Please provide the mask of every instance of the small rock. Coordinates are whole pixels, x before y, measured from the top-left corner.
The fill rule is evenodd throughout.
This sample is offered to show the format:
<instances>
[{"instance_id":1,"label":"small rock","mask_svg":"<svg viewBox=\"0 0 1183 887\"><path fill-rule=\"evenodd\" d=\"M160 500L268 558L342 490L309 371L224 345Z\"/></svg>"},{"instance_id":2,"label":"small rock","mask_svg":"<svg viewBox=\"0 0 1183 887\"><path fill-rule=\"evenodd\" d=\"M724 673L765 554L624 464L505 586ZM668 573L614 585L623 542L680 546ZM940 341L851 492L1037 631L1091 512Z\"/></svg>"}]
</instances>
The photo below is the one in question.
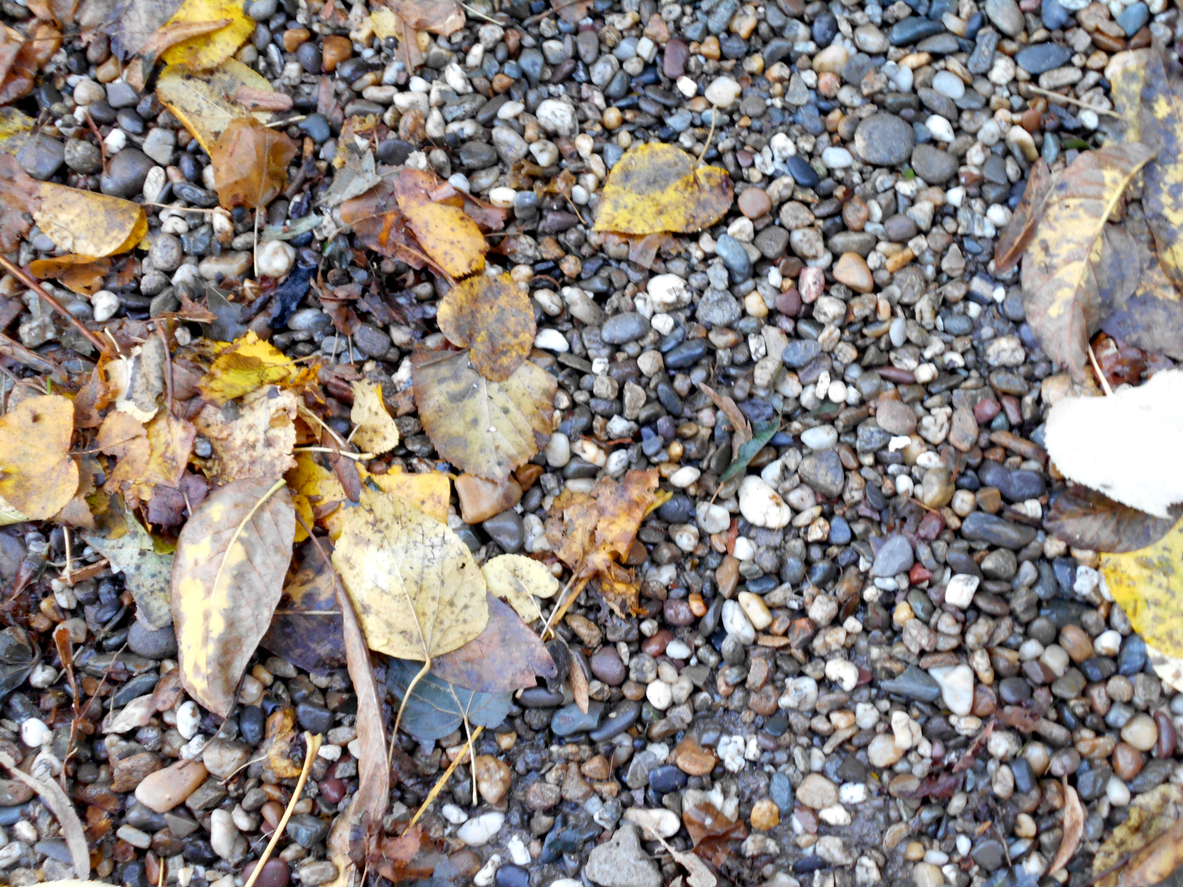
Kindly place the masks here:
<instances>
[{"instance_id":1,"label":"small rock","mask_svg":"<svg viewBox=\"0 0 1183 887\"><path fill-rule=\"evenodd\" d=\"M100 189L103 194L124 198L136 197L141 191L148 173L154 165L154 161L137 148L124 148L109 159L106 172L100 178Z\"/></svg>"},{"instance_id":2,"label":"small rock","mask_svg":"<svg viewBox=\"0 0 1183 887\"><path fill-rule=\"evenodd\" d=\"M476 757L474 762L476 775L477 789L483 799L489 804L496 805L500 803L508 793L511 783L511 771L508 764L496 757L488 755L481 755Z\"/></svg>"},{"instance_id":3,"label":"small rock","mask_svg":"<svg viewBox=\"0 0 1183 887\"><path fill-rule=\"evenodd\" d=\"M886 539L876 555L872 568L872 577L891 577L907 571L911 568L914 562L914 556L912 545L907 538L901 535L892 535Z\"/></svg>"},{"instance_id":4,"label":"small rock","mask_svg":"<svg viewBox=\"0 0 1183 887\"><path fill-rule=\"evenodd\" d=\"M951 666L929 669L929 675L940 685L942 699L952 713L963 716L969 715L972 710L974 678L973 672L968 665Z\"/></svg>"},{"instance_id":5,"label":"small rock","mask_svg":"<svg viewBox=\"0 0 1183 887\"><path fill-rule=\"evenodd\" d=\"M747 475L741 483L739 491L740 510L746 519L756 526L771 529L778 529L787 525L792 517L792 510L775 491L762 479L756 475Z\"/></svg>"},{"instance_id":6,"label":"small rock","mask_svg":"<svg viewBox=\"0 0 1183 887\"><path fill-rule=\"evenodd\" d=\"M457 838L468 846L482 846L495 836L500 831L505 819L505 815L498 812L488 812L467 820L457 831Z\"/></svg>"},{"instance_id":7,"label":"small rock","mask_svg":"<svg viewBox=\"0 0 1183 887\"><path fill-rule=\"evenodd\" d=\"M158 813L165 813L182 803L207 779L208 771L204 764L196 761L180 761L164 769L156 771L146 776L135 789L135 796L138 801Z\"/></svg>"},{"instance_id":8,"label":"small rock","mask_svg":"<svg viewBox=\"0 0 1183 887\"><path fill-rule=\"evenodd\" d=\"M619 828L610 840L593 848L589 854L583 869L584 876L589 880L604 887L661 887L663 880L657 863L647 855L641 847L637 827L630 822Z\"/></svg>"},{"instance_id":9,"label":"small rock","mask_svg":"<svg viewBox=\"0 0 1183 887\"><path fill-rule=\"evenodd\" d=\"M704 91L705 99L722 110L730 108L738 99L742 91L740 84L732 78L727 76L721 76L711 82Z\"/></svg>"},{"instance_id":10,"label":"small rock","mask_svg":"<svg viewBox=\"0 0 1183 887\"><path fill-rule=\"evenodd\" d=\"M865 259L857 253L849 252L842 254L835 265L833 273L835 280L860 293L870 293L874 288L874 279Z\"/></svg>"},{"instance_id":11,"label":"small rock","mask_svg":"<svg viewBox=\"0 0 1183 887\"><path fill-rule=\"evenodd\" d=\"M856 129L853 145L855 153L867 163L878 166L898 166L906 161L915 143L915 136L911 125L895 115L883 113L879 113L864 119Z\"/></svg>"}]
</instances>

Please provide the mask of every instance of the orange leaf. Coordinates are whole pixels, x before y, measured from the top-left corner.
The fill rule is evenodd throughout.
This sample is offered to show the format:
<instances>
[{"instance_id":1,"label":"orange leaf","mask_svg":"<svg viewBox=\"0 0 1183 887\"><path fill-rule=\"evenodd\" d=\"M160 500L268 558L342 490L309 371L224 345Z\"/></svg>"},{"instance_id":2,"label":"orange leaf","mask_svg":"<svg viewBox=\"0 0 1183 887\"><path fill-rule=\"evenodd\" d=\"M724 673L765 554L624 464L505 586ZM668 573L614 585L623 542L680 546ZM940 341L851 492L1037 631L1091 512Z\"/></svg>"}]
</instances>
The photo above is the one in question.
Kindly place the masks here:
<instances>
[{"instance_id":1,"label":"orange leaf","mask_svg":"<svg viewBox=\"0 0 1183 887\"><path fill-rule=\"evenodd\" d=\"M101 289L104 276L110 269L110 262L109 258L93 259L86 256L68 255L37 260L30 263L28 272L38 279L56 279L73 292L82 295L92 295Z\"/></svg>"},{"instance_id":2,"label":"orange leaf","mask_svg":"<svg viewBox=\"0 0 1183 887\"><path fill-rule=\"evenodd\" d=\"M228 209L244 206L258 209L267 206L280 192L287 183L287 166L297 154L297 147L285 134L271 130L251 116L232 121L215 143L211 152L211 161L214 168L215 186L221 205Z\"/></svg>"},{"instance_id":3,"label":"orange leaf","mask_svg":"<svg viewBox=\"0 0 1183 887\"><path fill-rule=\"evenodd\" d=\"M446 294L439 305L437 319L440 329L449 340L460 347L472 346L471 358L474 367L483 377L499 382L507 380L526 358L533 345L536 327L533 311L526 290L507 274L494 276L478 276L462 281Z\"/></svg>"}]
</instances>

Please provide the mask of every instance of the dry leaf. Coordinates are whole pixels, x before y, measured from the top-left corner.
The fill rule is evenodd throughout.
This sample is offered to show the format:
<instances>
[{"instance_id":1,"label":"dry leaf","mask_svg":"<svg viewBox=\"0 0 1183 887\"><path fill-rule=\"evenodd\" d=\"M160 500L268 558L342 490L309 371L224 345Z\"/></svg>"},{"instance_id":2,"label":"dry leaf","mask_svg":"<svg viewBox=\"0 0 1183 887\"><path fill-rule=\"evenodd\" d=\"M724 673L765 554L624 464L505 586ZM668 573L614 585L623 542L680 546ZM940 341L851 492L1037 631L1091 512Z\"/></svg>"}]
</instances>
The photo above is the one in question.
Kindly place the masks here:
<instances>
[{"instance_id":1,"label":"dry leaf","mask_svg":"<svg viewBox=\"0 0 1183 887\"><path fill-rule=\"evenodd\" d=\"M1101 324L1105 332L1125 345L1136 347L1151 353L1164 354L1176 360L1183 360L1183 299L1164 271L1157 256L1148 249L1149 238L1128 236L1121 264L1131 276L1137 273L1131 292L1125 292L1129 287L1123 287L1123 292L1110 294L1113 298L1107 305L1108 315Z\"/></svg>"},{"instance_id":2,"label":"dry leaf","mask_svg":"<svg viewBox=\"0 0 1183 887\"><path fill-rule=\"evenodd\" d=\"M1133 551L1154 544L1174 525L1183 512L1179 507L1171 508L1168 519L1157 518L1113 500L1100 493L1082 486L1074 486L1053 496L1047 510L1044 525L1048 532L1073 547L1096 551L1113 552Z\"/></svg>"},{"instance_id":3,"label":"dry leaf","mask_svg":"<svg viewBox=\"0 0 1183 887\"><path fill-rule=\"evenodd\" d=\"M629 149L613 167L605 184L594 230L643 235L662 232L696 233L714 224L724 216L733 203L733 189L730 176L725 169L711 166L699 167L695 158L675 146L662 143L648 143Z\"/></svg>"},{"instance_id":4,"label":"dry leaf","mask_svg":"<svg viewBox=\"0 0 1183 887\"><path fill-rule=\"evenodd\" d=\"M1139 141L1141 133L1140 125L1141 95L1153 49L1145 48L1137 50L1117 52L1111 56L1105 70L1105 75L1110 83L1110 93L1115 112L1119 115L1125 141Z\"/></svg>"},{"instance_id":5,"label":"dry leaf","mask_svg":"<svg viewBox=\"0 0 1183 887\"><path fill-rule=\"evenodd\" d=\"M298 152L296 145L282 132L268 128L251 116L232 120L219 137L210 154L214 172L215 187L221 205L227 209L242 206L258 209L265 207L282 191L287 181L287 167Z\"/></svg>"},{"instance_id":6,"label":"dry leaf","mask_svg":"<svg viewBox=\"0 0 1183 887\"><path fill-rule=\"evenodd\" d=\"M185 691L211 711L227 718L234 708L239 680L267 628L282 594L283 582L292 553L295 524L294 510L286 489L262 478L238 480L212 493L182 528L178 541L172 580L172 609Z\"/></svg>"},{"instance_id":7,"label":"dry leaf","mask_svg":"<svg viewBox=\"0 0 1183 887\"><path fill-rule=\"evenodd\" d=\"M712 388L704 382L698 382L699 386L717 408L723 412L732 425L733 431L733 447L737 448L751 440L753 435L751 425L731 396L721 396Z\"/></svg>"},{"instance_id":8,"label":"dry leaf","mask_svg":"<svg viewBox=\"0 0 1183 887\"><path fill-rule=\"evenodd\" d=\"M110 271L110 262L109 258L93 259L87 256L69 255L36 260L29 264L28 271L34 277L40 279L57 279L68 289L78 294L90 296L102 289L104 276Z\"/></svg>"},{"instance_id":9,"label":"dry leaf","mask_svg":"<svg viewBox=\"0 0 1183 887\"><path fill-rule=\"evenodd\" d=\"M307 452L295 453L295 466L285 473L285 480L291 492L297 512L310 524L314 521L332 527L330 519L348 498L344 489L334 473L327 470L318 463L314 454ZM303 541L306 535L301 527L296 528L297 541ZM334 540L340 532L330 532Z\"/></svg>"},{"instance_id":10,"label":"dry leaf","mask_svg":"<svg viewBox=\"0 0 1183 887\"><path fill-rule=\"evenodd\" d=\"M605 598L616 612L624 614L623 600L633 612L638 608L637 591L630 572L619 564L626 556L657 489L658 469L643 470L630 470L620 482L610 477L600 478L589 494L565 490L554 500L546 527L546 534L556 555L571 568L577 579L598 578Z\"/></svg>"},{"instance_id":11,"label":"dry leaf","mask_svg":"<svg viewBox=\"0 0 1183 887\"><path fill-rule=\"evenodd\" d=\"M1183 70L1175 53L1156 50L1147 55L1141 94L1140 139L1157 157L1146 166L1143 176L1142 203L1153 235L1162 269L1177 287L1183 288L1183 153Z\"/></svg>"},{"instance_id":12,"label":"dry leaf","mask_svg":"<svg viewBox=\"0 0 1183 887\"><path fill-rule=\"evenodd\" d=\"M151 336L141 345L137 345L128 357L110 361L105 369L116 404L116 409L132 416L144 424L149 421L159 412L159 401L165 390L164 369L166 353L163 343L159 337Z\"/></svg>"},{"instance_id":13,"label":"dry leaf","mask_svg":"<svg viewBox=\"0 0 1183 887\"><path fill-rule=\"evenodd\" d=\"M122 0L111 13L94 10L83 10L78 20L85 26L98 29L109 35L113 52L122 60L129 60L162 27L179 7L183 0ZM95 13L99 13L102 19L95 21Z\"/></svg>"},{"instance_id":14,"label":"dry leaf","mask_svg":"<svg viewBox=\"0 0 1183 887\"><path fill-rule=\"evenodd\" d=\"M1054 875L1068 864L1079 849L1083 834L1085 815L1077 791L1067 784L1067 778L1062 778L1065 800L1063 827L1063 836L1055 857L1047 872L1048 876Z\"/></svg>"},{"instance_id":15,"label":"dry leaf","mask_svg":"<svg viewBox=\"0 0 1183 887\"><path fill-rule=\"evenodd\" d=\"M1163 370L1139 387L1123 389L1108 397L1065 397L1053 405L1047 417L1046 447L1057 468L1071 480L1097 490L1116 501L1159 518L1168 519L1170 506L1183 501L1183 462L1178 458L1183 449L1183 370Z\"/></svg>"},{"instance_id":16,"label":"dry leaf","mask_svg":"<svg viewBox=\"0 0 1183 887\"><path fill-rule=\"evenodd\" d=\"M295 442L296 397L292 392L268 388L258 390L242 399L241 403L230 403L221 408L208 403L194 419L196 430L209 440L214 453L208 471L212 480L222 483L243 478L273 478L282 476L296 465L292 452Z\"/></svg>"},{"instance_id":17,"label":"dry leaf","mask_svg":"<svg viewBox=\"0 0 1183 887\"><path fill-rule=\"evenodd\" d=\"M248 331L245 336L222 348L198 386L202 397L213 404L221 405L268 385L288 386L301 380L301 367L268 342L261 341L253 331Z\"/></svg>"},{"instance_id":18,"label":"dry leaf","mask_svg":"<svg viewBox=\"0 0 1183 887\"><path fill-rule=\"evenodd\" d=\"M94 444L100 452L116 456L118 460L109 472L105 490L120 492L133 503L151 500L155 486L177 487L180 483L195 441L196 430L191 423L164 412L145 425L126 413L113 411L106 417Z\"/></svg>"},{"instance_id":19,"label":"dry leaf","mask_svg":"<svg viewBox=\"0 0 1183 887\"><path fill-rule=\"evenodd\" d=\"M27 143L37 121L15 108L3 106L0 110L0 152L17 155L23 146Z\"/></svg>"},{"instance_id":20,"label":"dry leaf","mask_svg":"<svg viewBox=\"0 0 1183 887\"><path fill-rule=\"evenodd\" d=\"M1023 196L1013 214L1010 221L1000 234L994 253L995 272L1001 274L1019 262L1034 232L1035 226L1042 214L1044 206L1051 189L1051 171L1046 161L1041 157L1036 161L1029 174Z\"/></svg>"},{"instance_id":21,"label":"dry leaf","mask_svg":"<svg viewBox=\"0 0 1183 887\"><path fill-rule=\"evenodd\" d=\"M1164 881L1174 873L1183 863L1183 822L1177 822L1167 831L1136 853L1128 861L1118 881L1120 887L1151 887Z\"/></svg>"},{"instance_id":22,"label":"dry leaf","mask_svg":"<svg viewBox=\"0 0 1183 887\"><path fill-rule=\"evenodd\" d=\"M464 27L465 15L456 0L382 0L410 28L418 30L426 30L447 37Z\"/></svg>"},{"instance_id":23,"label":"dry leaf","mask_svg":"<svg viewBox=\"0 0 1183 887\"><path fill-rule=\"evenodd\" d=\"M59 395L28 397L0 418L0 504L16 509L27 520L41 520L51 517L70 502L79 486L79 470L70 453L74 411L70 399Z\"/></svg>"},{"instance_id":24,"label":"dry leaf","mask_svg":"<svg viewBox=\"0 0 1183 887\"><path fill-rule=\"evenodd\" d=\"M346 665L341 611L336 600L335 582L331 566L312 543L304 542L299 569L286 585L267 632L260 641L260 645L300 667L319 674L329 673ZM328 540L321 540L323 547L329 548Z\"/></svg>"},{"instance_id":25,"label":"dry leaf","mask_svg":"<svg viewBox=\"0 0 1183 887\"><path fill-rule=\"evenodd\" d=\"M343 528L331 558L350 594L370 648L402 659L425 660L454 650L478 636L488 623L485 583L467 547L452 530L397 497L363 488L360 505L342 514Z\"/></svg>"},{"instance_id":26,"label":"dry leaf","mask_svg":"<svg viewBox=\"0 0 1183 887\"><path fill-rule=\"evenodd\" d=\"M397 496L408 502L428 515L443 523L447 522L451 493L451 484L449 476L443 472L435 471L412 474L393 468L385 474L373 474L366 472L363 465L361 469L363 480L367 480L383 491Z\"/></svg>"},{"instance_id":27,"label":"dry leaf","mask_svg":"<svg viewBox=\"0 0 1183 887\"><path fill-rule=\"evenodd\" d=\"M377 455L387 452L397 446L400 438L397 426L387 410L383 400L381 387L373 382L359 380L352 383L354 399L350 417L356 429L349 439L364 452Z\"/></svg>"},{"instance_id":28,"label":"dry leaf","mask_svg":"<svg viewBox=\"0 0 1183 887\"><path fill-rule=\"evenodd\" d=\"M461 347L471 347L470 355L473 366L485 378L498 382L507 380L525 360L533 345L536 327L531 301L526 290L508 275L504 274L475 276L460 282L445 295L438 307L437 320L441 332L454 344Z\"/></svg>"},{"instance_id":29,"label":"dry leaf","mask_svg":"<svg viewBox=\"0 0 1183 887\"><path fill-rule=\"evenodd\" d=\"M246 65L233 58L229 58L216 68L204 74L197 74L178 66L167 67L157 79L156 95L194 136L206 152L211 154L219 138L232 121L246 116L246 110L234 99L240 90L246 88L265 93L275 93L268 80ZM251 116L262 124L271 121L273 115L265 111L256 111Z\"/></svg>"},{"instance_id":30,"label":"dry leaf","mask_svg":"<svg viewBox=\"0 0 1183 887\"><path fill-rule=\"evenodd\" d=\"M100 882L86 881L90 874L90 850L86 834L71 799L59 785L49 779L42 779L24 772L18 768L17 763L6 751L0 751L0 763L12 774L13 778L33 789L57 819L75 870L81 880L77 881L67 880L47 883L53 885L84 885L94 887Z\"/></svg>"},{"instance_id":31,"label":"dry leaf","mask_svg":"<svg viewBox=\"0 0 1183 887\"><path fill-rule=\"evenodd\" d=\"M301 769L291 756L291 747L297 735L296 730L295 712L292 707L286 706L274 712L267 718L263 747L266 751L267 765L279 779L293 779L299 776Z\"/></svg>"},{"instance_id":32,"label":"dry leaf","mask_svg":"<svg viewBox=\"0 0 1183 887\"><path fill-rule=\"evenodd\" d=\"M112 571L123 573L126 587L135 599L137 619L150 630L162 629L172 622L170 606L170 583L174 560L173 554L157 553L150 535L133 516L126 513L116 497L112 497L112 509L118 509L122 535L83 534L83 539L109 560Z\"/></svg>"},{"instance_id":33,"label":"dry leaf","mask_svg":"<svg viewBox=\"0 0 1183 887\"><path fill-rule=\"evenodd\" d=\"M544 564L522 555L506 554L491 559L484 564L481 569L489 591L510 604L523 620L531 622L542 617L541 610L535 598L549 599L559 592L560 583Z\"/></svg>"},{"instance_id":34,"label":"dry leaf","mask_svg":"<svg viewBox=\"0 0 1183 887\"><path fill-rule=\"evenodd\" d=\"M1121 867L1126 860L1131 860L1143 849L1170 832L1180 822L1183 815L1183 788L1172 784L1164 784L1134 797L1128 808L1128 818L1109 832L1099 848L1093 860L1093 874L1098 877L1107 871ZM1097 887L1135 887L1124 880L1125 871L1114 871L1097 881Z\"/></svg>"},{"instance_id":35,"label":"dry leaf","mask_svg":"<svg viewBox=\"0 0 1183 887\"><path fill-rule=\"evenodd\" d=\"M232 23L228 17L211 21L177 21L169 24L157 31L141 48L138 54L139 58L133 61L124 72L125 81L135 90L142 91L161 53L171 47L220 30Z\"/></svg>"},{"instance_id":36,"label":"dry leaf","mask_svg":"<svg viewBox=\"0 0 1183 887\"><path fill-rule=\"evenodd\" d=\"M25 215L32 215L40 205L40 184L27 175L12 154L0 154L0 250L11 252L19 247L23 238L28 234L31 226Z\"/></svg>"},{"instance_id":37,"label":"dry leaf","mask_svg":"<svg viewBox=\"0 0 1183 887\"><path fill-rule=\"evenodd\" d=\"M0 105L7 105L29 94L32 90L38 76L42 69L62 46L62 33L50 23L40 22L30 28L27 39L11 28L0 28L5 37L5 45L0 46L0 58L4 59L1 66L5 71L0 91ZM10 54L9 47L16 51Z\"/></svg>"},{"instance_id":38,"label":"dry leaf","mask_svg":"<svg viewBox=\"0 0 1183 887\"><path fill-rule=\"evenodd\" d=\"M661 836L653 833L647 829L643 829L647 834L661 843L663 847L688 873L687 884L691 887L716 887L718 880L702 860L695 854L677 850L669 845L667 841Z\"/></svg>"},{"instance_id":39,"label":"dry leaf","mask_svg":"<svg viewBox=\"0 0 1183 887\"><path fill-rule=\"evenodd\" d=\"M415 401L425 430L439 454L465 472L500 483L515 469L532 458L545 443L553 429L551 414L557 383L551 375L530 361L523 362L504 382L490 381L479 375L472 366L468 351L458 352L419 352L412 356Z\"/></svg>"},{"instance_id":40,"label":"dry leaf","mask_svg":"<svg viewBox=\"0 0 1183 887\"><path fill-rule=\"evenodd\" d=\"M62 250L92 259L125 252L137 245L147 232L147 218L144 208L130 201L95 192L45 182L40 184L40 205L33 213L33 217L43 232Z\"/></svg>"},{"instance_id":41,"label":"dry leaf","mask_svg":"<svg viewBox=\"0 0 1183 887\"><path fill-rule=\"evenodd\" d=\"M208 36L196 36L163 50L161 58L171 65L179 65L193 71L202 71L214 68L231 57L255 30L255 21L245 14L243 0L185 0L164 28L185 24L204 23L225 20L227 24Z\"/></svg>"},{"instance_id":42,"label":"dry leaf","mask_svg":"<svg viewBox=\"0 0 1183 887\"><path fill-rule=\"evenodd\" d=\"M1098 325L1100 302L1095 267L1101 256L1101 236L1106 223L1136 172L1153 156L1153 152L1141 144L1116 144L1082 154L1056 179L1023 259L1022 272L1023 303L1028 321L1039 338L1044 351L1055 362L1069 369L1075 378L1083 380L1088 338Z\"/></svg>"},{"instance_id":43,"label":"dry leaf","mask_svg":"<svg viewBox=\"0 0 1183 887\"><path fill-rule=\"evenodd\" d=\"M453 685L484 693L503 693L534 686L536 673L549 678L557 676L557 668L546 647L510 607L492 594L487 595L488 621L485 628L476 638L453 651L433 658L431 670L437 677Z\"/></svg>"}]
</instances>

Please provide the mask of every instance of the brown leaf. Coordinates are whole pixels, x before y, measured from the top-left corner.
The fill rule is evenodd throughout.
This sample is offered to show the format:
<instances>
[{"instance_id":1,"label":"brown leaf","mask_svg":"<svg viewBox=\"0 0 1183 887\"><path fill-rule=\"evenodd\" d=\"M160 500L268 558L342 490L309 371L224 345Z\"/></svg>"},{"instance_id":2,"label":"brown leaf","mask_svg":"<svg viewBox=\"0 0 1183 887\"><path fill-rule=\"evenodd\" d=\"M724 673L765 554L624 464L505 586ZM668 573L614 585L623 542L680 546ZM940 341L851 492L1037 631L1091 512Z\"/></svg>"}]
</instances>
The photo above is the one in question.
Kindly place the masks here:
<instances>
[{"instance_id":1,"label":"brown leaf","mask_svg":"<svg viewBox=\"0 0 1183 887\"><path fill-rule=\"evenodd\" d=\"M731 396L721 396L712 388L704 382L700 382L699 386L712 402L726 415L734 430L733 439L733 447L737 448L752 439L752 430L749 422Z\"/></svg>"},{"instance_id":2,"label":"brown leaf","mask_svg":"<svg viewBox=\"0 0 1183 887\"><path fill-rule=\"evenodd\" d=\"M1152 545L1164 536L1183 514L1183 508L1177 507L1172 509L1170 518L1158 518L1112 500L1101 493L1082 486L1075 486L1052 497L1045 519L1045 528L1050 533L1073 547L1113 553L1134 551Z\"/></svg>"},{"instance_id":3,"label":"brown leaf","mask_svg":"<svg viewBox=\"0 0 1183 887\"><path fill-rule=\"evenodd\" d=\"M11 252L18 248L22 240L29 232L31 224L26 215L31 216L40 207L40 185L26 174L15 157L4 152L0 157L0 251Z\"/></svg>"},{"instance_id":4,"label":"brown leaf","mask_svg":"<svg viewBox=\"0 0 1183 887\"><path fill-rule=\"evenodd\" d=\"M15 779L33 789L57 819L78 878L86 882L91 872L89 847L85 832L70 797L51 779L44 779L27 774L18 768L17 763L6 751L0 751L0 762L12 775Z\"/></svg>"},{"instance_id":5,"label":"brown leaf","mask_svg":"<svg viewBox=\"0 0 1183 887\"><path fill-rule=\"evenodd\" d=\"M1124 882L1128 869L1124 864L1131 861L1143 849L1154 844L1162 835L1170 834L1172 827L1183 820L1183 790L1179 786L1168 783L1135 796L1127 809L1128 818L1107 833L1093 860L1093 873L1098 878L1097 887L1135 887Z\"/></svg>"},{"instance_id":6,"label":"brown leaf","mask_svg":"<svg viewBox=\"0 0 1183 887\"><path fill-rule=\"evenodd\" d=\"M94 260L86 256L69 255L37 260L30 263L28 271L34 277L40 279L56 279L71 291L81 295L92 295L102 289L103 279L110 270L110 258L103 258Z\"/></svg>"},{"instance_id":7,"label":"brown leaf","mask_svg":"<svg viewBox=\"0 0 1183 887\"><path fill-rule=\"evenodd\" d=\"M273 388L260 388L235 403L229 403L222 407L207 404L193 420L198 431L209 440L214 452L208 471L210 477L220 483L248 477L271 478L281 476L296 465L292 455L295 439L296 396L290 391L283 391Z\"/></svg>"},{"instance_id":8,"label":"brown leaf","mask_svg":"<svg viewBox=\"0 0 1183 887\"><path fill-rule=\"evenodd\" d=\"M270 90L264 90L242 85L234 94L234 100L250 110L283 111L290 110L294 104L291 96Z\"/></svg>"},{"instance_id":9,"label":"brown leaf","mask_svg":"<svg viewBox=\"0 0 1183 887\"><path fill-rule=\"evenodd\" d=\"M230 19L222 18L211 21L178 21L170 23L156 32L139 50L139 58L130 64L125 74L125 79L135 90L143 90L146 80L161 53L173 46L196 37L203 36L222 29L230 23Z\"/></svg>"},{"instance_id":10,"label":"brown leaf","mask_svg":"<svg viewBox=\"0 0 1183 887\"><path fill-rule=\"evenodd\" d=\"M383 836L369 857L370 864L384 877L394 883L402 883L409 880L430 878L434 871L434 864L425 860L419 862L433 847L420 826L411 825L399 836Z\"/></svg>"},{"instance_id":11,"label":"brown leaf","mask_svg":"<svg viewBox=\"0 0 1183 887\"><path fill-rule=\"evenodd\" d=\"M299 569L286 585L268 630L260 642L261 646L303 668L315 673L323 674L346 666L346 657L341 613L337 600L332 568L313 543L307 542L300 548L302 555ZM331 551L331 543L322 539L321 544L327 551Z\"/></svg>"},{"instance_id":12,"label":"brown leaf","mask_svg":"<svg viewBox=\"0 0 1183 887\"><path fill-rule=\"evenodd\" d=\"M742 820L731 820L707 800L700 803L684 805L682 819L696 851L711 857L717 868L726 859L730 852L730 843L735 840L741 840L747 836L747 830Z\"/></svg>"},{"instance_id":13,"label":"brown leaf","mask_svg":"<svg viewBox=\"0 0 1183 887\"><path fill-rule=\"evenodd\" d=\"M590 700L589 695L590 690L587 677L581 666L576 663L569 671L570 684L576 705L582 713L587 714L589 709Z\"/></svg>"},{"instance_id":14,"label":"brown leaf","mask_svg":"<svg viewBox=\"0 0 1183 887\"><path fill-rule=\"evenodd\" d=\"M1082 839L1085 816L1077 791L1068 785L1066 777L1062 778L1065 800L1063 827L1063 835L1059 848L1053 861L1047 872L1048 876L1054 875L1068 864L1079 848Z\"/></svg>"},{"instance_id":15,"label":"brown leaf","mask_svg":"<svg viewBox=\"0 0 1183 887\"><path fill-rule=\"evenodd\" d=\"M489 620L480 635L455 651L433 658L431 671L444 681L464 688L486 693L502 693L535 686L535 672L549 678L557 675L557 668L546 648L534 633L509 606L491 593L487 593Z\"/></svg>"},{"instance_id":16,"label":"brown leaf","mask_svg":"<svg viewBox=\"0 0 1183 887\"><path fill-rule=\"evenodd\" d=\"M471 348L471 358L474 368L487 379L504 383L525 360L533 345L536 327L531 301L525 289L505 273L496 276L480 275L462 281L450 290L440 302L437 317L440 330L454 345Z\"/></svg>"},{"instance_id":17,"label":"brown leaf","mask_svg":"<svg viewBox=\"0 0 1183 887\"><path fill-rule=\"evenodd\" d=\"M1001 233L994 253L996 273L1002 273L1015 265L1021 258L1034 232L1035 225L1042 214L1043 208L1051 189L1051 171L1046 161L1041 157L1036 161L1029 174L1023 196L1015 210L1010 221Z\"/></svg>"},{"instance_id":18,"label":"brown leaf","mask_svg":"<svg viewBox=\"0 0 1183 887\"><path fill-rule=\"evenodd\" d=\"M0 89L0 105L7 105L25 96L31 91L42 68L61 46L62 40L61 33L51 24L40 22L30 30L28 37L19 47L9 66ZM20 34L7 28L9 41L20 40Z\"/></svg>"},{"instance_id":19,"label":"brown leaf","mask_svg":"<svg viewBox=\"0 0 1183 887\"><path fill-rule=\"evenodd\" d=\"M216 714L226 717L233 711L239 680L268 626L282 593L284 577L291 558L296 516L287 489L266 479L249 478L232 483L212 493L182 529L178 541L172 580L172 608L184 685L191 696Z\"/></svg>"},{"instance_id":20,"label":"brown leaf","mask_svg":"<svg viewBox=\"0 0 1183 887\"><path fill-rule=\"evenodd\" d=\"M465 23L465 15L456 0L382 0L385 4L411 28L418 30L426 30L444 36L449 36L463 27Z\"/></svg>"},{"instance_id":21,"label":"brown leaf","mask_svg":"<svg viewBox=\"0 0 1183 887\"><path fill-rule=\"evenodd\" d=\"M243 117L232 121L218 138L211 152L211 162L214 168L215 187L221 205L227 209L242 206L258 209L266 206L282 191L287 181L287 167L298 152L296 146L285 134L266 127L253 117Z\"/></svg>"}]
</instances>

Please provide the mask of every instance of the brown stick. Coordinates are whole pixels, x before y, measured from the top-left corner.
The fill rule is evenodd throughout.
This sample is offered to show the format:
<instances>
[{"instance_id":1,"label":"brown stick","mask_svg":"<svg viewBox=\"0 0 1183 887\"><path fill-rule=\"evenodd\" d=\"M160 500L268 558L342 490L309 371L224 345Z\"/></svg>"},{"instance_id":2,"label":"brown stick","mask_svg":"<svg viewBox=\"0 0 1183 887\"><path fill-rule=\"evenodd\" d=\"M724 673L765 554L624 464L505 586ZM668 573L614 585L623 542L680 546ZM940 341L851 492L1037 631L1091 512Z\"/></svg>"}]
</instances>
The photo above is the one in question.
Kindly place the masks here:
<instances>
[{"instance_id":1,"label":"brown stick","mask_svg":"<svg viewBox=\"0 0 1183 887\"><path fill-rule=\"evenodd\" d=\"M99 352L112 359L116 357L102 340L75 317L52 295L24 270L0 254L0 265L30 289L37 293L39 297L76 328Z\"/></svg>"}]
</instances>

